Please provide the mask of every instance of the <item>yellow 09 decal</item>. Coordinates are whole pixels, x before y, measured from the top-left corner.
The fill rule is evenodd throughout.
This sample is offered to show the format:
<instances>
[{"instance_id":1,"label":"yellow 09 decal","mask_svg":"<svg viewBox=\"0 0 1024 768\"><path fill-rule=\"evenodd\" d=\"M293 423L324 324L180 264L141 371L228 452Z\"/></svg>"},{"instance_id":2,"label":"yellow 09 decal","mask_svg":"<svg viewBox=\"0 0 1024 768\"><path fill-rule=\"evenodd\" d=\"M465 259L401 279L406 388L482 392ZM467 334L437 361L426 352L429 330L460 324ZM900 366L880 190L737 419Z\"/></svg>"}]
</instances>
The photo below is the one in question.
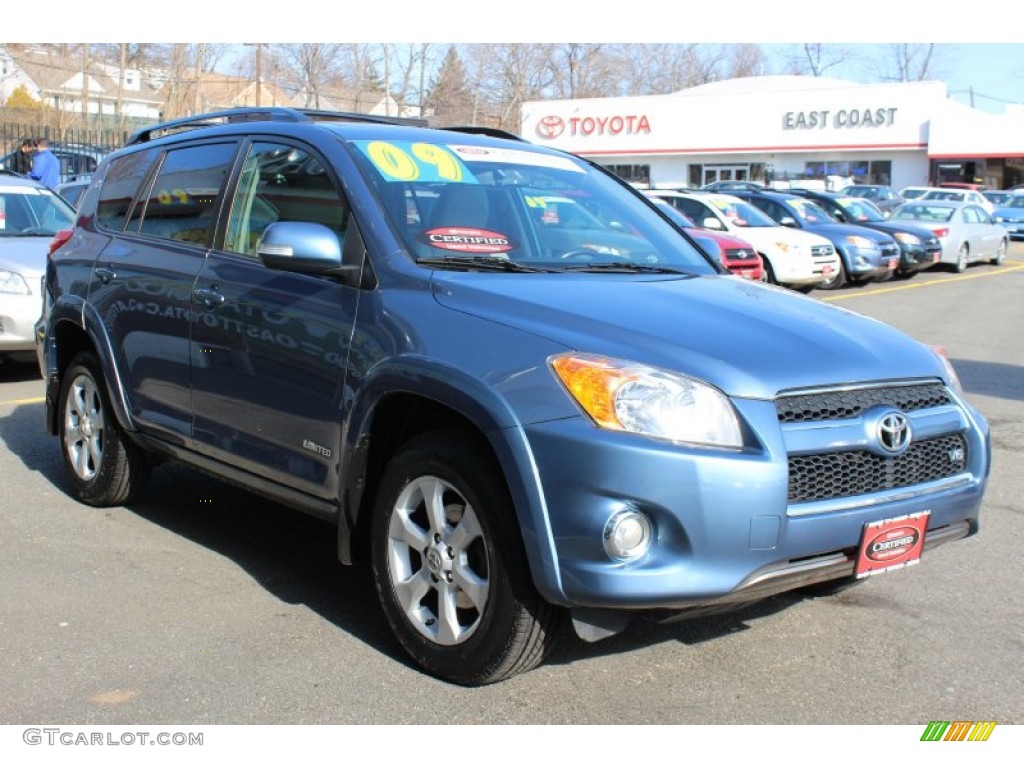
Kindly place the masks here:
<instances>
[{"instance_id":1,"label":"yellow 09 decal","mask_svg":"<svg viewBox=\"0 0 1024 768\"><path fill-rule=\"evenodd\" d=\"M420 142L411 143L407 142L399 143L380 141L373 141L360 145L366 155L383 175L392 181L476 181L467 172L459 158L443 146Z\"/></svg>"}]
</instances>

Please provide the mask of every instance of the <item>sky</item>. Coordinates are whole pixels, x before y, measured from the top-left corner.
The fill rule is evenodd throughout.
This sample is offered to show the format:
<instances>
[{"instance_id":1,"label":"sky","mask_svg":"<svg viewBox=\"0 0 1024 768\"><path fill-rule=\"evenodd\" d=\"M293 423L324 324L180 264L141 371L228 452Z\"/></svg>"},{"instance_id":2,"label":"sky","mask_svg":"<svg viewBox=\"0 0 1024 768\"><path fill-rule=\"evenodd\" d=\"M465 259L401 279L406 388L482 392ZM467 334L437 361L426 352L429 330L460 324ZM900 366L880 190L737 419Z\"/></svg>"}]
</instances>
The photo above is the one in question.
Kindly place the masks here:
<instances>
[{"instance_id":1,"label":"sky","mask_svg":"<svg viewBox=\"0 0 1024 768\"><path fill-rule=\"evenodd\" d=\"M759 43L776 56L805 41L856 48L866 44L935 43L939 45L938 79L947 83L951 97L969 105L973 91L974 107L1000 114L1008 104L1024 104L1024 5L1015 0L985 0L964 23L945 10L956 6L929 0L860 0L834 13L830 4L767 2L763 0L730 0L698 3L694 0L518 0L506 4L481 0L390 0L380 5L360 0L294 6L302 13L287 14L288 5L275 0L248 0L243 4L214 3L209 0L177 0L171 5L145 5L145 18L125 12L123 0L93 0L90 14L79 13L80 0L49 0L47 18L53 40L10 40L14 42L276 42L594 42ZM869 83L863 72L830 70L827 75ZM41 25L35 24L1 32L38 36ZM59 23L72 18L75 24Z\"/></svg>"}]
</instances>

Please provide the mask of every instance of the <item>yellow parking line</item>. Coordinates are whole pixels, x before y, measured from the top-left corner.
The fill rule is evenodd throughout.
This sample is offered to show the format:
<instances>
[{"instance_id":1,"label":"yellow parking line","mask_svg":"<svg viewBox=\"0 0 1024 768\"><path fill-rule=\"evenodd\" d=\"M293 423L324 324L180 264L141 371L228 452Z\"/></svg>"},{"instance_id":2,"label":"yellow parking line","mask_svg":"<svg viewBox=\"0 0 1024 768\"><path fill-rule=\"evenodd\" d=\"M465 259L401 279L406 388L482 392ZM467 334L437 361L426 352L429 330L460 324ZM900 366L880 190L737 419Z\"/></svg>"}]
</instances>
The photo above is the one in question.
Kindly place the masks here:
<instances>
[{"instance_id":1,"label":"yellow parking line","mask_svg":"<svg viewBox=\"0 0 1024 768\"><path fill-rule=\"evenodd\" d=\"M28 398L0 402L0 406L34 404L45 402L45 396L42 397Z\"/></svg>"},{"instance_id":2,"label":"yellow parking line","mask_svg":"<svg viewBox=\"0 0 1024 768\"><path fill-rule=\"evenodd\" d=\"M991 277L1011 272L1024 270L1024 264L1011 266L1005 266L999 269L971 275L958 275L958 276L875 289L836 296L822 297L822 301L831 302L842 301L847 299L884 294L893 292L925 288L930 286L959 281Z\"/></svg>"}]
</instances>

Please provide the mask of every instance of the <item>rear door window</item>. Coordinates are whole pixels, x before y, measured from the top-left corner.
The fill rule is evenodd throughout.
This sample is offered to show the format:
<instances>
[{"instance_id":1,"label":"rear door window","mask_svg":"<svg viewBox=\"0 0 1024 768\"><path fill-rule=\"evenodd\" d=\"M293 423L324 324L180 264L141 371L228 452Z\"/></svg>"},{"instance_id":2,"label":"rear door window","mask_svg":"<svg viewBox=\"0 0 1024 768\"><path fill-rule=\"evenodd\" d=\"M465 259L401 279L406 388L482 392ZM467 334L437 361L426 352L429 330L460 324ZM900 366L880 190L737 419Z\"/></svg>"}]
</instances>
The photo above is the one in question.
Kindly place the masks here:
<instances>
[{"instance_id":1,"label":"rear door window","mask_svg":"<svg viewBox=\"0 0 1024 768\"><path fill-rule=\"evenodd\" d=\"M105 175L100 194L96 217L98 228L116 231L122 230L129 211L139 189L158 153L152 149L124 155L113 160Z\"/></svg>"},{"instance_id":2,"label":"rear door window","mask_svg":"<svg viewBox=\"0 0 1024 768\"><path fill-rule=\"evenodd\" d=\"M206 247L211 245L224 186L237 150L237 142L196 145L168 151L148 195L139 228L140 233Z\"/></svg>"}]
</instances>

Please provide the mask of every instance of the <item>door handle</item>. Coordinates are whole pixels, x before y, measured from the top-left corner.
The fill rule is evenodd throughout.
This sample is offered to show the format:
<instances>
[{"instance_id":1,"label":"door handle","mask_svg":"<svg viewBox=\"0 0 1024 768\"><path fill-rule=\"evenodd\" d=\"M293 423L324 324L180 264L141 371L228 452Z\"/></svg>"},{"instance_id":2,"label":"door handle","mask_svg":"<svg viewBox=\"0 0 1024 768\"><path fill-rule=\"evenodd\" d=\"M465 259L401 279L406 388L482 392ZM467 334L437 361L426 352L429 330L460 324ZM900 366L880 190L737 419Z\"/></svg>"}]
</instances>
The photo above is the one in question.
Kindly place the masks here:
<instances>
[{"instance_id":1,"label":"door handle","mask_svg":"<svg viewBox=\"0 0 1024 768\"><path fill-rule=\"evenodd\" d=\"M97 267L94 271L95 276L99 279L101 283L106 284L117 278L117 272L111 267Z\"/></svg>"},{"instance_id":2,"label":"door handle","mask_svg":"<svg viewBox=\"0 0 1024 768\"><path fill-rule=\"evenodd\" d=\"M214 285L209 289L199 288L195 289L193 295L196 300L204 304L207 309L213 309L225 302L225 296L217 291L218 286Z\"/></svg>"}]
</instances>

